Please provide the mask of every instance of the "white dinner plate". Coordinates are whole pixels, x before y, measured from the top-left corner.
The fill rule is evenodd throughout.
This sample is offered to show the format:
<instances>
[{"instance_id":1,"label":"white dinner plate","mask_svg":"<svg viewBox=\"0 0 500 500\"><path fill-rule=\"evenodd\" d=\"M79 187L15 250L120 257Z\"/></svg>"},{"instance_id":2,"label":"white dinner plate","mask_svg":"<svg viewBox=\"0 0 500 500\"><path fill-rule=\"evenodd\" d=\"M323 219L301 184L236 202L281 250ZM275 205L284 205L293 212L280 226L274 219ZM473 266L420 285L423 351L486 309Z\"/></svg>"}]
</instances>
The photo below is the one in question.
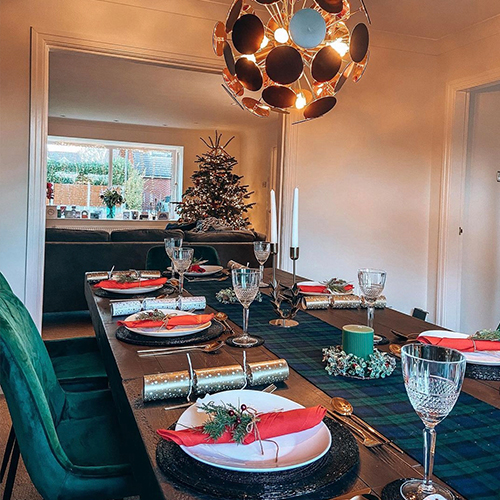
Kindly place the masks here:
<instances>
[{"instance_id":1,"label":"white dinner plate","mask_svg":"<svg viewBox=\"0 0 500 500\"><path fill-rule=\"evenodd\" d=\"M131 328L127 327L128 330L141 335L153 337L173 337L184 336L196 333L206 329L212 325L211 321L200 325L196 325L176 326L168 331L165 327L159 328ZM185 315L193 315L195 314L185 311L181 311L165 309L161 309L160 311L166 314ZM140 313L136 313L123 320L126 321L135 321ZM148 312L147 310L142 312Z\"/></svg>"},{"instance_id":2,"label":"white dinner plate","mask_svg":"<svg viewBox=\"0 0 500 500\"><path fill-rule=\"evenodd\" d=\"M215 265L201 265L200 267L206 270L202 273L198 272L185 272L184 275L190 277L196 277L207 276L215 274L225 269L221 266ZM171 267L166 268L170 271L172 271Z\"/></svg>"},{"instance_id":3,"label":"white dinner plate","mask_svg":"<svg viewBox=\"0 0 500 500\"><path fill-rule=\"evenodd\" d=\"M147 293L155 291L160 289L165 285L160 285L144 287L135 287L126 289L110 288L106 288L102 287L101 289L108 292L127 295L134 295ZM145 281L151 278L140 278L140 281ZM116 281L116 278L112 278Z\"/></svg>"},{"instance_id":4,"label":"white dinner plate","mask_svg":"<svg viewBox=\"0 0 500 500\"><path fill-rule=\"evenodd\" d=\"M500 351L479 351L477 352L463 352L467 362L472 364L483 365L500 366ZM464 333L446 331L444 330L431 330L420 333L423 335L431 337L446 338L467 338L471 336Z\"/></svg>"},{"instance_id":5,"label":"white dinner plate","mask_svg":"<svg viewBox=\"0 0 500 500\"><path fill-rule=\"evenodd\" d=\"M322 421L313 428L299 432L273 438L279 446L278 462L275 461L276 453L276 446L271 442L263 441L264 455L261 454L260 444L256 442L248 445L243 445L235 443L219 444L202 444L190 447L182 446L183 451L193 458L206 464L225 469L246 472L273 472L297 468L311 463L317 460L327 453L331 445L331 433ZM278 410L290 410L304 407L303 406L283 397L259 391L249 390L230 390L207 396L198 400L198 404L213 401L217 404L228 403L238 406L245 404L263 413ZM182 414L176 425L176 430L199 426L203 424L207 417L206 413L201 410L194 404Z\"/></svg>"}]
</instances>

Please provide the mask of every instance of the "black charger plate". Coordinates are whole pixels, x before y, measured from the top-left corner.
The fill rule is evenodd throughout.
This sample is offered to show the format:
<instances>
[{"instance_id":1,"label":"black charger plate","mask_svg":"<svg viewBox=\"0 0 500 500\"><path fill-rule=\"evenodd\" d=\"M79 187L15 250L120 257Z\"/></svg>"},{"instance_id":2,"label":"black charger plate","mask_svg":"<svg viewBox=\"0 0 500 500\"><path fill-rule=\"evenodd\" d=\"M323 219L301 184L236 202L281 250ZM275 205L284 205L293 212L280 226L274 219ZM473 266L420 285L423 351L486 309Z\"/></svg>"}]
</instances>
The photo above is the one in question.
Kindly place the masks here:
<instances>
[{"instance_id":1,"label":"black charger plate","mask_svg":"<svg viewBox=\"0 0 500 500\"><path fill-rule=\"evenodd\" d=\"M219 468L204 464L190 457L176 444L162 439L158 444L156 452L157 464L170 481L176 483L184 489L203 493L208 498L232 500L284 500L294 498L304 498L317 500L330 499L351 490L357 476L357 466L359 462L359 451L357 443L350 431L336 421L326 418L324 421L332 435L332 446L325 456L313 463L303 467L285 471L262 473L236 472Z\"/></svg>"}]
</instances>

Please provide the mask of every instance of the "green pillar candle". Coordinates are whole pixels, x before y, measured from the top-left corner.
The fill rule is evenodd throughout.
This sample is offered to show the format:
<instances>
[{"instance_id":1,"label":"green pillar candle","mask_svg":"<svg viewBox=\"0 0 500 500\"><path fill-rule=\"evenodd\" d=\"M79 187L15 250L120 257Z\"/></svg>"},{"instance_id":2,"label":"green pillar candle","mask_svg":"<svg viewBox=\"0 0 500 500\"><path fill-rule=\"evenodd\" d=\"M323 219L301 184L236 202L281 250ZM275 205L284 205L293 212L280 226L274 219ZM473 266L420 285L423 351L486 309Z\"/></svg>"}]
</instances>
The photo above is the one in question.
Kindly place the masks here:
<instances>
[{"instance_id":1,"label":"green pillar candle","mask_svg":"<svg viewBox=\"0 0 500 500\"><path fill-rule=\"evenodd\" d=\"M343 327L342 338L342 350L349 354L350 353L362 358L367 359L369 355L373 353L374 337L374 330L369 327L361 325L347 325Z\"/></svg>"}]
</instances>

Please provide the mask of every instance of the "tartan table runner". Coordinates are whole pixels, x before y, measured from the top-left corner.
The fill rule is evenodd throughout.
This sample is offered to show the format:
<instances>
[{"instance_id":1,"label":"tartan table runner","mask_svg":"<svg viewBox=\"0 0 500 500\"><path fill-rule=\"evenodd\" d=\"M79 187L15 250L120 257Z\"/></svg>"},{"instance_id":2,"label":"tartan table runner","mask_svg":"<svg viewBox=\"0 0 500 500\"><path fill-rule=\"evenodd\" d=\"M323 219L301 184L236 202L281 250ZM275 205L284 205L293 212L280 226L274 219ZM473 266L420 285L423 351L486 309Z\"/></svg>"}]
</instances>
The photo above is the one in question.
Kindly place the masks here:
<instances>
[{"instance_id":1,"label":"tartan table runner","mask_svg":"<svg viewBox=\"0 0 500 500\"><path fill-rule=\"evenodd\" d=\"M341 343L341 330L301 310L296 316L299 326L292 328L280 328L269 325L268 321L277 317L272 308L269 297L262 295L262 303L254 301L250 308L249 334L257 334L265 338L265 346L277 356L285 359L292 368L330 396L342 396L353 404L356 414L394 442L422 464L423 459L423 424L411 406L403 383L400 362L392 375L385 379L361 380L329 376L322 361L322 348ZM469 500L500 500L500 410L462 392L456 405L448 417L437 426L437 449L434 471L437 476ZM224 282L206 282L190 283L185 287L195 295L205 295L208 305L227 314L232 321L241 326L242 322L242 307L238 304L221 304L214 298L217 291L231 286L231 280Z\"/></svg>"}]
</instances>

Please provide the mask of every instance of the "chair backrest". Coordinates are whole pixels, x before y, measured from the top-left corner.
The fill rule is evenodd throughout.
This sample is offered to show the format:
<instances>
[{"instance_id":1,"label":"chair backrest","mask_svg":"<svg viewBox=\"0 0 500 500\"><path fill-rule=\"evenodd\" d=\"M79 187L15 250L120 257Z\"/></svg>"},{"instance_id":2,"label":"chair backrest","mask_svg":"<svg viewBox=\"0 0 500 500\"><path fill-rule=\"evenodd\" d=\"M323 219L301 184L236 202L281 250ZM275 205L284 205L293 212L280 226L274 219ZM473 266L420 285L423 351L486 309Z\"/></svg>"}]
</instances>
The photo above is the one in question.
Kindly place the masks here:
<instances>
[{"instance_id":1,"label":"chair backrest","mask_svg":"<svg viewBox=\"0 0 500 500\"><path fill-rule=\"evenodd\" d=\"M428 312L423 310L419 308L414 308L412 314L413 317L426 321L425 320L428 314Z\"/></svg>"},{"instance_id":2,"label":"chair backrest","mask_svg":"<svg viewBox=\"0 0 500 500\"><path fill-rule=\"evenodd\" d=\"M164 270L171 266L171 260L166 254L164 246L153 246L148 252L146 262L146 270ZM207 264L212 265L220 265L220 260L216 249L211 246L205 245L197 245L192 247L194 250L194 258L200 260L207 260Z\"/></svg>"},{"instance_id":3,"label":"chair backrest","mask_svg":"<svg viewBox=\"0 0 500 500\"><path fill-rule=\"evenodd\" d=\"M32 481L44 498L54 498L54 485L63 485L66 477L73 465L62 448L57 434L56 427L65 407L66 397L57 380L45 347L28 312L20 300L12 294L2 293L0 297L0 384L5 395L22 456Z\"/></svg>"},{"instance_id":4,"label":"chair backrest","mask_svg":"<svg viewBox=\"0 0 500 500\"><path fill-rule=\"evenodd\" d=\"M7 293L12 293L12 290L8 282L1 272L0 273L0 293L6 292Z\"/></svg>"}]
</instances>

